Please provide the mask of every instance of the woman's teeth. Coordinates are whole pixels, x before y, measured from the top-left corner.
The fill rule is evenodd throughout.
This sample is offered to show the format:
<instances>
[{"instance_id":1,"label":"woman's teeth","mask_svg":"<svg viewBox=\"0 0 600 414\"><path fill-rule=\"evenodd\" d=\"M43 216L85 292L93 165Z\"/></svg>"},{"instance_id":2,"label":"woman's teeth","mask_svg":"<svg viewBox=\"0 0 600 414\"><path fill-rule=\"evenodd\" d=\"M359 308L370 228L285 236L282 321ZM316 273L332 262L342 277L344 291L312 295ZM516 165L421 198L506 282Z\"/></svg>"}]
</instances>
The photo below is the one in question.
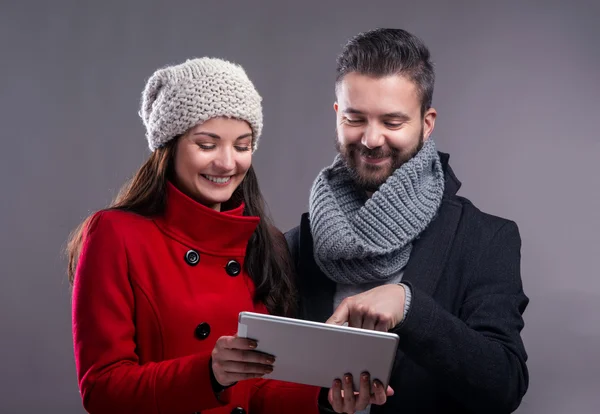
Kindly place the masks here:
<instances>
[{"instance_id":1,"label":"woman's teeth","mask_svg":"<svg viewBox=\"0 0 600 414\"><path fill-rule=\"evenodd\" d=\"M223 184L228 182L231 178L232 177L217 177L206 175L202 175L210 181L220 184Z\"/></svg>"}]
</instances>

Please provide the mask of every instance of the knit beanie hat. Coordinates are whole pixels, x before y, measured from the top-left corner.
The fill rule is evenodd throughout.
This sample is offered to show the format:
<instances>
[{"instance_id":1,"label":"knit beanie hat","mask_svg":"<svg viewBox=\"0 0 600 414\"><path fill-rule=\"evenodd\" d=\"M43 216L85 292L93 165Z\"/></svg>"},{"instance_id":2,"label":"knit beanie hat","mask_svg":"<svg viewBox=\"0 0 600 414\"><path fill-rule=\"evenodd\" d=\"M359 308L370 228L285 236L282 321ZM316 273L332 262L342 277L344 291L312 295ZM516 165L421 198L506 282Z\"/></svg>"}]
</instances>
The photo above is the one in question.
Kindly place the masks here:
<instances>
[{"instance_id":1,"label":"knit beanie hat","mask_svg":"<svg viewBox=\"0 0 600 414\"><path fill-rule=\"evenodd\" d=\"M186 132L191 128L212 118L223 116L248 121L253 132L253 150L256 150L263 126L261 97L241 66L221 59L204 57L188 60L184 63L159 69L149 78L142 95L140 115L146 128L146 136L151 152L160 147L175 137Z\"/></svg>"}]
</instances>

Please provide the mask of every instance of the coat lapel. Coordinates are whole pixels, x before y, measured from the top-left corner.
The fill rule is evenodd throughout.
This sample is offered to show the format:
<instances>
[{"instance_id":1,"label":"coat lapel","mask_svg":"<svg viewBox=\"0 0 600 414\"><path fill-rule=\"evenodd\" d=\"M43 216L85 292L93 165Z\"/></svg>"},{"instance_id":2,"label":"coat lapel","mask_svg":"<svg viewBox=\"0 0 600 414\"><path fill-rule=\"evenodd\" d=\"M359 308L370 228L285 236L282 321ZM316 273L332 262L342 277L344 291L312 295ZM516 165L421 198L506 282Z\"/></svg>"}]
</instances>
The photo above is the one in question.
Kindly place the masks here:
<instances>
[{"instance_id":1,"label":"coat lapel","mask_svg":"<svg viewBox=\"0 0 600 414\"><path fill-rule=\"evenodd\" d=\"M411 284L413 288L417 288L428 295L433 296L439 280L442 275L449 256L462 212L462 206L457 202L444 197L437 216L428 227L414 243L410 258L404 273L402 280ZM402 360L407 356L399 350L394 363L393 371L396 372L402 364Z\"/></svg>"},{"instance_id":2,"label":"coat lapel","mask_svg":"<svg viewBox=\"0 0 600 414\"><path fill-rule=\"evenodd\" d=\"M429 295L433 294L446 263L456 232L461 215L462 207L459 203L444 197L440 208L436 217L427 228L414 243L412 253L404 272L403 281L409 282L416 287Z\"/></svg>"},{"instance_id":3,"label":"coat lapel","mask_svg":"<svg viewBox=\"0 0 600 414\"><path fill-rule=\"evenodd\" d=\"M438 152L444 170L445 182L444 194L441 205L435 218L421 235L413 243L413 249L402 278L429 295L433 294L447 261L462 213L462 205L453 198L462 186L449 164L449 154Z\"/></svg>"}]
</instances>

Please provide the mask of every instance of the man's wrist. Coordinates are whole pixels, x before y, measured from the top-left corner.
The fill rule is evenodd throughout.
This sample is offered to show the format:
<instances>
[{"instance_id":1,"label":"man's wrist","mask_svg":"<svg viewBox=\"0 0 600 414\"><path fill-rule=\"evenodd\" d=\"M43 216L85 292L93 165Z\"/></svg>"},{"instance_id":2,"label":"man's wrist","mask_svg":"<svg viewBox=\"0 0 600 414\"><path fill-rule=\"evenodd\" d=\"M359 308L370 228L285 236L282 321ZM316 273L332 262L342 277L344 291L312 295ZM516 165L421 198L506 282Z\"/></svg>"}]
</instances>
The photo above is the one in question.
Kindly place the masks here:
<instances>
[{"instance_id":1,"label":"man's wrist","mask_svg":"<svg viewBox=\"0 0 600 414\"><path fill-rule=\"evenodd\" d=\"M410 308L412 296L412 294L411 290L409 286L403 283L399 283L403 288L405 292L404 303L403 314L400 322L404 321L407 315Z\"/></svg>"}]
</instances>

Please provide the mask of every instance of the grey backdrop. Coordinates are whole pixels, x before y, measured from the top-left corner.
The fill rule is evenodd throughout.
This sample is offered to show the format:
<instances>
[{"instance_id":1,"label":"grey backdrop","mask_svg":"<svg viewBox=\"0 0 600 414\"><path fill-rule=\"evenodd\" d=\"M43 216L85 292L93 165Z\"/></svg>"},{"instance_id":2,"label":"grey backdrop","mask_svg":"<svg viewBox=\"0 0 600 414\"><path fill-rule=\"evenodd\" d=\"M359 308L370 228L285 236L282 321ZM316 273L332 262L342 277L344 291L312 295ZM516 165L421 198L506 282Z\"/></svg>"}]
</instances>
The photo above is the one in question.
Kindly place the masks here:
<instances>
[{"instance_id":1,"label":"grey backdrop","mask_svg":"<svg viewBox=\"0 0 600 414\"><path fill-rule=\"evenodd\" d=\"M119 187L148 155L137 110L143 83L157 67L195 56L212 55L235 60L244 65L264 97L266 130L255 161L261 183L278 225L285 230L296 224L307 205L309 188L319 169L331 162L334 151L333 79L335 58L345 40L360 31L383 26L406 28L422 37L430 47L438 67L434 104L439 114L435 136L441 149L451 153L451 164L464 184L461 192L485 211L517 220L523 235L522 276L531 304L527 311L524 336L530 357L531 386L519 413L596 413L600 402L600 271L598 159L600 147L597 129L600 89L600 2L397 1L371 2L304 1L300 2L94 1L1 1L0 6L0 37L1 205L0 356L0 411L4 413L82 413L72 355L69 293L61 250L69 232L85 215L109 202Z\"/></svg>"}]
</instances>

